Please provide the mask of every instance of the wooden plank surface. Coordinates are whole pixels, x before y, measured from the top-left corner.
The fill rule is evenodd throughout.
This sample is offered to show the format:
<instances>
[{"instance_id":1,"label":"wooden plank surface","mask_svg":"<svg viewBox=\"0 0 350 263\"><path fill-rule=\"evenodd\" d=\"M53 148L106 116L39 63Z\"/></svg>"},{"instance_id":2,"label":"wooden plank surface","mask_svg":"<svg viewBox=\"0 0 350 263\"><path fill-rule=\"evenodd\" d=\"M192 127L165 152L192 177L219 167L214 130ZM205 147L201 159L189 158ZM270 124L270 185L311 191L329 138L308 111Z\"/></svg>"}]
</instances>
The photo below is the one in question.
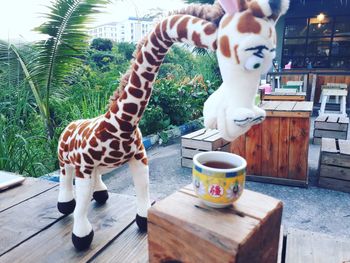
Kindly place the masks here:
<instances>
[{"instance_id":1,"label":"wooden plank surface","mask_svg":"<svg viewBox=\"0 0 350 263\"><path fill-rule=\"evenodd\" d=\"M347 155L342 155L335 153L322 152L321 157L321 163L324 164L336 166L347 167L349 168L350 167L350 163L349 156Z\"/></svg>"},{"instance_id":2,"label":"wooden plank surface","mask_svg":"<svg viewBox=\"0 0 350 263\"><path fill-rule=\"evenodd\" d=\"M324 234L316 233L308 231L297 230L289 228L287 235L286 258L285 262L288 263L345 263L350 262L350 242L347 240L340 240L336 239Z\"/></svg>"},{"instance_id":3,"label":"wooden plank surface","mask_svg":"<svg viewBox=\"0 0 350 263\"><path fill-rule=\"evenodd\" d=\"M148 263L148 251L147 234L140 232L136 224L132 224L129 228L122 233L106 248L92 260L88 262L95 263L113 263L117 262L138 263Z\"/></svg>"},{"instance_id":4,"label":"wooden plank surface","mask_svg":"<svg viewBox=\"0 0 350 263\"><path fill-rule=\"evenodd\" d=\"M7 262L56 262L86 262L93 257L104 247L116 237L133 222L136 213L135 198L127 196L118 195L114 194L110 194L110 198L105 205L99 206L93 201L89 211L89 219L93 226L95 233L93 242L89 250L81 252L75 250L71 241L71 235L73 219L72 215L66 217L59 221L49 228L46 229L1 257L0 261ZM34 198L39 200L43 211L45 211L45 203L49 202L42 198ZM47 206L57 205L51 201ZM46 216L41 215L43 220ZM28 227L33 228L29 224Z\"/></svg>"},{"instance_id":5,"label":"wooden plank surface","mask_svg":"<svg viewBox=\"0 0 350 263\"><path fill-rule=\"evenodd\" d=\"M310 123L309 119L305 118L294 118L289 121L291 121L290 138L291 138L289 148L289 167L288 178L292 179L301 180L307 181L308 165L308 161L309 137Z\"/></svg>"},{"instance_id":6,"label":"wooden plank surface","mask_svg":"<svg viewBox=\"0 0 350 263\"><path fill-rule=\"evenodd\" d=\"M322 138L322 143L321 150L322 152L337 153L338 151L337 146L336 148L336 143L335 139L326 138Z\"/></svg>"},{"instance_id":7,"label":"wooden plank surface","mask_svg":"<svg viewBox=\"0 0 350 263\"><path fill-rule=\"evenodd\" d=\"M278 106L275 110L278 111L292 111L296 104L296 102L291 101L288 101L284 102L279 105Z\"/></svg>"},{"instance_id":8,"label":"wooden plank surface","mask_svg":"<svg viewBox=\"0 0 350 263\"><path fill-rule=\"evenodd\" d=\"M231 143L231 145L230 152L242 156L244 158L246 158L246 136L244 135L242 135L239 137Z\"/></svg>"},{"instance_id":9,"label":"wooden plank surface","mask_svg":"<svg viewBox=\"0 0 350 263\"><path fill-rule=\"evenodd\" d=\"M324 122L319 121L315 121L315 131L319 129L322 130L328 130L343 131L347 132L348 130L348 124L341 123L337 122L330 122L322 121Z\"/></svg>"},{"instance_id":10,"label":"wooden plank surface","mask_svg":"<svg viewBox=\"0 0 350 263\"><path fill-rule=\"evenodd\" d=\"M339 191L350 193L350 182L348 181L340 180L332 178L324 177L320 177L319 180L319 186L322 187Z\"/></svg>"},{"instance_id":11,"label":"wooden plank surface","mask_svg":"<svg viewBox=\"0 0 350 263\"><path fill-rule=\"evenodd\" d=\"M318 116L315 120L315 122L325 122L328 118L328 116L326 115L322 115Z\"/></svg>"},{"instance_id":12,"label":"wooden plank surface","mask_svg":"<svg viewBox=\"0 0 350 263\"><path fill-rule=\"evenodd\" d=\"M344 140L338 140L339 146L340 155L341 154L346 155L350 155L350 141ZM348 157L350 158L350 156ZM350 161L350 159L348 160Z\"/></svg>"},{"instance_id":13,"label":"wooden plank surface","mask_svg":"<svg viewBox=\"0 0 350 263\"><path fill-rule=\"evenodd\" d=\"M327 120L327 122L333 123L337 123L339 119L339 117L335 115L330 115Z\"/></svg>"},{"instance_id":14,"label":"wooden plank surface","mask_svg":"<svg viewBox=\"0 0 350 263\"><path fill-rule=\"evenodd\" d=\"M183 135L182 138L189 139L193 138L194 137L198 136L204 133L205 133L206 129L204 128L199 130L198 130L194 132L190 133L186 135Z\"/></svg>"},{"instance_id":15,"label":"wooden plank surface","mask_svg":"<svg viewBox=\"0 0 350 263\"><path fill-rule=\"evenodd\" d=\"M350 168L336 166L332 166L320 164L320 177L334 178L336 179L348 181L350 182Z\"/></svg>"},{"instance_id":16,"label":"wooden plank surface","mask_svg":"<svg viewBox=\"0 0 350 263\"><path fill-rule=\"evenodd\" d=\"M263 101L260 107L265 110L268 111L274 110L283 102L279 101Z\"/></svg>"},{"instance_id":17,"label":"wooden plank surface","mask_svg":"<svg viewBox=\"0 0 350 263\"><path fill-rule=\"evenodd\" d=\"M191 168L193 167L193 163L192 159L188 158L181 158L181 165L184 167Z\"/></svg>"},{"instance_id":18,"label":"wooden plank surface","mask_svg":"<svg viewBox=\"0 0 350 263\"><path fill-rule=\"evenodd\" d=\"M323 130L315 129L314 134L315 137L329 138L346 139L347 135L347 132L345 131L327 130Z\"/></svg>"},{"instance_id":19,"label":"wooden plank surface","mask_svg":"<svg viewBox=\"0 0 350 263\"><path fill-rule=\"evenodd\" d=\"M58 220L62 218L62 214L58 212L57 207L58 187L47 191L35 197L30 199L0 213L0 255L4 254L7 251L54 223Z\"/></svg>"},{"instance_id":20,"label":"wooden plank surface","mask_svg":"<svg viewBox=\"0 0 350 263\"><path fill-rule=\"evenodd\" d=\"M303 102L297 102L294 108L293 107L293 112L301 111L306 112L307 112L311 113L313 109L313 102L305 101Z\"/></svg>"},{"instance_id":21,"label":"wooden plank surface","mask_svg":"<svg viewBox=\"0 0 350 263\"><path fill-rule=\"evenodd\" d=\"M0 212L22 202L46 191L58 185L57 183L51 182L47 180L42 180L28 177L21 185L8 189L0 192Z\"/></svg>"},{"instance_id":22,"label":"wooden plank surface","mask_svg":"<svg viewBox=\"0 0 350 263\"><path fill-rule=\"evenodd\" d=\"M246 134L246 159L249 160L247 164L247 172L248 174L252 174L261 175L261 168L262 148L262 144L261 140L262 132L262 125L254 125Z\"/></svg>"},{"instance_id":23,"label":"wooden plank surface","mask_svg":"<svg viewBox=\"0 0 350 263\"><path fill-rule=\"evenodd\" d=\"M280 122L278 140L278 177L284 178L288 178L289 157L290 129L290 119L288 118L280 118Z\"/></svg>"},{"instance_id":24,"label":"wooden plank surface","mask_svg":"<svg viewBox=\"0 0 350 263\"><path fill-rule=\"evenodd\" d=\"M307 187L308 183L307 181L303 180L288 179L284 178L269 177L265 176L247 175L246 178L249 181L264 183L274 184L290 186L305 187Z\"/></svg>"},{"instance_id":25,"label":"wooden plank surface","mask_svg":"<svg viewBox=\"0 0 350 263\"><path fill-rule=\"evenodd\" d=\"M278 161L279 157L278 146L280 118L267 118L261 125L262 132L261 135L261 143L262 147L261 152L261 175L265 176L278 177Z\"/></svg>"},{"instance_id":26,"label":"wooden plank surface","mask_svg":"<svg viewBox=\"0 0 350 263\"><path fill-rule=\"evenodd\" d=\"M347 117L341 116L339 120L339 123L349 124L349 118Z\"/></svg>"}]
</instances>

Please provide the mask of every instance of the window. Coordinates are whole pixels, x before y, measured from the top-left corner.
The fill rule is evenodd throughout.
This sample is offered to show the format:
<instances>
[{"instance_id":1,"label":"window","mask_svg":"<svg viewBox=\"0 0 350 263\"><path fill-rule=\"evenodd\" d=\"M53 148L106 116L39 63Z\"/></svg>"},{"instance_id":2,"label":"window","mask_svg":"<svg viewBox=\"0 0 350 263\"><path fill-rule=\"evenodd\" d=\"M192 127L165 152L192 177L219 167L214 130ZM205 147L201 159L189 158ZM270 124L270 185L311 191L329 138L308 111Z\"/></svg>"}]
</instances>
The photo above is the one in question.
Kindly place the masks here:
<instances>
[{"instance_id":1,"label":"window","mask_svg":"<svg viewBox=\"0 0 350 263\"><path fill-rule=\"evenodd\" d=\"M317 17L301 18L294 18L286 19L283 42L282 61L282 67L290 61L292 61L292 68L306 68L308 63L310 62L313 68L350 68L350 20L346 17L336 16L338 17L318 16Z\"/></svg>"}]
</instances>

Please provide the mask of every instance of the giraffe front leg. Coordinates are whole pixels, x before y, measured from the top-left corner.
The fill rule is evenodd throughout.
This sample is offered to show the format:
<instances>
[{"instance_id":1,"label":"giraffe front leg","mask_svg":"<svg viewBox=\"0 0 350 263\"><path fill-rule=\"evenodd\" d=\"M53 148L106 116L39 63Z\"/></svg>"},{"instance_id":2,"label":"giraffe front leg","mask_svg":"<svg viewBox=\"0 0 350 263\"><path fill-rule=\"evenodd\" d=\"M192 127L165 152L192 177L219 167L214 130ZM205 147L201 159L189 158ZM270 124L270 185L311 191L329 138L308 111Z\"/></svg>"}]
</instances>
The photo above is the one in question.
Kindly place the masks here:
<instances>
[{"instance_id":1,"label":"giraffe front leg","mask_svg":"<svg viewBox=\"0 0 350 263\"><path fill-rule=\"evenodd\" d=\"M106 186L102 180L102 176L103 175L99 174L96 176L96 180L94 188L93 197L97 203L102 204L104 204L107 200L109 197L108 191Z\"/></svg>"},{"instance_id":2,"label":"giraffe front leg","mask_svg":"<svg viewBox=\"0 0 350 263\"><path fill-rule=\"evenodd\" d=\"M67 215L72 213L74 211L76 204L76 202L74 198L73 185L73 178L74 168L65 164L62 162L60 162L60 178L59 191L57 207L59 211L63 214Z\"/></svg>"},{"instance_id":3,"label":"giraffe front leg","mask_svg":"<svg viewBox=\"0 0 350 263\"><path fill-rule=\"evenodd\" d=\"M147 158L143 152L143 158L139 160L133 158L129 163L130 170L132 175L136 193L137 203L137 209L136 222L138 226L141 231L146 232L147 230L147 212L151 205L149 193L149 168L147 162Z\"/></svg>"},{"instance_id":4,"label":"giraffe front leg","mask_svg":"<svg viewBox=\"0 0 350 263\"><path fill-rule=\"evenodd\" d=\"M91 178L88 174L85 178L80 177L76 177L75 183L76 187L76 207L74 211L74 223L72 237L72 241L74 245L77 250L84 250L88 248L92 242L94 233L91 225L87 217L88 212L88 208L91 201L93 188L94 184L94 177Z\"/></svg>"}]
</instances>

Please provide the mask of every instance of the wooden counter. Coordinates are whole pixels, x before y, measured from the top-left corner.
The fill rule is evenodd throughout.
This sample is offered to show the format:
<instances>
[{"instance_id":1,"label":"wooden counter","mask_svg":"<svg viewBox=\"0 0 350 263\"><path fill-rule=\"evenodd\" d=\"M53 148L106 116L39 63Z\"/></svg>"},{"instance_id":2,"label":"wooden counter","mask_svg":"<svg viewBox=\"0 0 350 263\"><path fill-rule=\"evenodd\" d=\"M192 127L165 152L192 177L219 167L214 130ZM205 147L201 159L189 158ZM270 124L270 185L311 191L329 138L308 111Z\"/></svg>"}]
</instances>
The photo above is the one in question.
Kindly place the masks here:
<instances>
[{"instance_id":1,"label":"wooden counter","mask_svg":"<svg viewBox=\"0 0 350 263\"><path fill-rule=\"evenodd\" d=\"M306 93L307 92L296 92L292 93L288 92L271 92L273 93L263 95L263 100L266 101L271 101L275 100L280 101L305 101Z\"/></svg>"},{"instance_id":2,"label":"wooden counter","mask_svg":"<svg viewBox=\"0 0 350 263\"><path fill-rule=\"evenodd\" d=\"M246 133L231 143L231 152L241 155L247 160L247 178L256 181L260 181L299 186L307 186L308 182L308 155L310 127L310 118L313 106L313 102L277 101L266 101L261 104L261 108L265 109L267 114L266 120L262 123L254 126Z\"/></svg>"}]
</instances>

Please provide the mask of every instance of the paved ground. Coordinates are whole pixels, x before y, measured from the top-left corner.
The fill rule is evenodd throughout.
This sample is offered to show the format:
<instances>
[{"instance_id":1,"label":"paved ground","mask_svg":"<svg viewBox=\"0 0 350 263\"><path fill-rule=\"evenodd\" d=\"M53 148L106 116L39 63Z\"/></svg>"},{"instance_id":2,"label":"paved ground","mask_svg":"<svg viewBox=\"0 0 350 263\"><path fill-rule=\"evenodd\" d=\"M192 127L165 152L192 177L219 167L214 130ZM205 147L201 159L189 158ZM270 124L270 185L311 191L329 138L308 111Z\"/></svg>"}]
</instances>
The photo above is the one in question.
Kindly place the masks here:
<instances>
[{"instance_id":1,"label":"paved ground","mask_svg":"<svg viewBox=\"0 0 350 263\"><path fill-rule=\"evenodd\" d=\"M287 230L290 227L317 232L327 233L333 236L350 239L350 194L319 188L315 186L320 147L319 146L310 144L309 157L309 177L310 184L309 188L290 187L268 184L251 182L247 182L246 188L272 196L282 200L284 204L283 224ZM166 146L157 146L147 152L150 160L150 185L151 195L153 199L161 199L184 186L191 183L191 169L181 167L180 162L180 147L179 138L170 145ZM132 179L128 172L127 165L118 169L112 173L104 176L104 180L109 188L110 191L123 194L134 195L135 193L133 188Z\"/></svg>"}]
</instances>

